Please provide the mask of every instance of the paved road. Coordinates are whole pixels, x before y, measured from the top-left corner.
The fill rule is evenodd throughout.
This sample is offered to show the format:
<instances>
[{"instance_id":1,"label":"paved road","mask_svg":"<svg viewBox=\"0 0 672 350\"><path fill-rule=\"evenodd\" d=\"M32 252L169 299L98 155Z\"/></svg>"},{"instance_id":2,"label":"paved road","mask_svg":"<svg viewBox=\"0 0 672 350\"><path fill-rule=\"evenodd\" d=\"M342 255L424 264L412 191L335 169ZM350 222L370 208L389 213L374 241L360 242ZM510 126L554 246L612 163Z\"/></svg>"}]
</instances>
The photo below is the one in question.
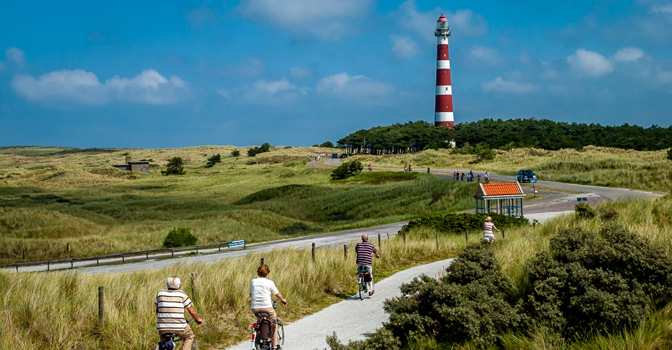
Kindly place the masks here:
<instances>
[{"instance_id":1,"label":"paved road","mask_svg":"<svg viewBox=\"0 0 672 350\"><path fill-rule=\"evenodd\" d=\"M341 341L356 340L362 340L379 328L389 319L389 315L383 311L383 303L385 299L389 299L400 295L400 286L423 274L433 277L437 277L452 263L453 259L447 259L401 271L375 284L376 293L372 297L361 300L356 296L351 297L344 301L330 306L316 313L285 326L286 350L302 350L323 349L327 347L326 336L336 333ZM250 341L245 341L227 349L231 350L245 350L250 349ZM282 318L283 306L278 306L278 317Z\"/></svg>"}]
</instances>

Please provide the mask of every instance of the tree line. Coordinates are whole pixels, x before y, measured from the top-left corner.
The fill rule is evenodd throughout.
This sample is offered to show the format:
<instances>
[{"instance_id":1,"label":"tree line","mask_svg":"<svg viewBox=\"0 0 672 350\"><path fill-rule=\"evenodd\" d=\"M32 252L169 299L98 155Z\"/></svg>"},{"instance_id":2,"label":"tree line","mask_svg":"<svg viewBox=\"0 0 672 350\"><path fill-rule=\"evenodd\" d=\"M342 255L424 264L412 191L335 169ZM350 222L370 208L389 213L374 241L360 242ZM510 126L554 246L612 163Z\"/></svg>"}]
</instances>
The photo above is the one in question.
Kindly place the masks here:
<instances>
[{"instance_id":1,"label":"tree line","mask_svg":"<svg viewBox=\"0 0 672 350\"><path fill-rule=\"evenodd\" d=\"M338 140L337 145L346 149L348 153L388 154L412 153L427 149L451 148L453 141L458 148L470 145L484 144L491 148L531 147L552 150L567 148L580 149L588 145L640 150L658 150L672 147L672 126L666 128L656 125L646 128L636 125L604 126L596 124L557 122L551 120L530 118L504 120L485 119L473 122L456 124L453 130L435 126L425 121L420 121L374 127L367 130L362 129Z\"/></svg>"}]
</instances>

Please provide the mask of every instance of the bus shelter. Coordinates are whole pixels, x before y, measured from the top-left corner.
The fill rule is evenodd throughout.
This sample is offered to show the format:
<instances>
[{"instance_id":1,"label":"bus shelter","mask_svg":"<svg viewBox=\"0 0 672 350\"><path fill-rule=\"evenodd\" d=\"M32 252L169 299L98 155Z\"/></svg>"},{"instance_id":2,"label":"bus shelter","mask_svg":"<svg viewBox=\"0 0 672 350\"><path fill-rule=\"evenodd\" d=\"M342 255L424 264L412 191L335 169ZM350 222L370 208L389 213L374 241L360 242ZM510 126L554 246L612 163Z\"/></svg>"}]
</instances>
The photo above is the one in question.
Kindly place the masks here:
<instances>
[{"instance_id":1,"label":"bus shelter","mask_svg":"<svg viewBox=\"0 0 672 350\"><path fill-rule=\"evenodd\" d=\"M492 212L508 216L520 217L523 216L523 203L525 195L519 183L480 184L475 196L476 213L487 213Z\"/></svg>"}]
</instances>

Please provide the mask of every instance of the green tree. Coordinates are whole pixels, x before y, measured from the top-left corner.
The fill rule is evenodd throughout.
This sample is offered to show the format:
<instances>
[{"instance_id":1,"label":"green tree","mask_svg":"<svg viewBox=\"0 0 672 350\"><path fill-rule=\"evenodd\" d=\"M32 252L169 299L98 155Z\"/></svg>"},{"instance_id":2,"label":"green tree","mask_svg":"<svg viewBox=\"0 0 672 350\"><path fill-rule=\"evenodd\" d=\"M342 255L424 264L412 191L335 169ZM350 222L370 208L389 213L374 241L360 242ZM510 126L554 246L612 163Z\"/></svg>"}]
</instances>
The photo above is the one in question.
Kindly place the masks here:
<instances>
[{"instance_id":1,"label":"green tree","mask_svg":"<svg viewBox=\"0 0 672 350\"><path fill-rule=\"evenodd\" d=\"M190 228L174 228L169 231L167 236L165 237L163 245L166 248L182 247L195 245L197 241L197 237L192 234Z\"/></svg>"},{"instance_id":2,"label":"green tree","mask_svg":"<svg viewBox=\"0 0 672 350\"><path fill-rule=\"evenodd\" d=\"M260 146L261 147L256 147L250 148L247 152L247 153L249 157L253 157L260 153L269 152L270 150L271 145L269 143L265 143Z\"/></svg>"},{"instance_id":3,"label":"green tree","mask_svg":"<svg viewBox=\"0 0 672 350\"><path fill-rule=\"evenodd\" d=\"M173 158L169 160L166 166L166 170L162 170L161 173L164 175L181 175L185 173L183 167L183 161L181 157L173 157Z\"/></svg>"},{"instance_id":4,"label":"green tree","mask_svg":"<svg viewBox=\"0 0 672 350\"><path fill-rule=\"evenodd\" d=\"M496 155L496 151L490 148L490 146L486 143L478 143L471 151L472 153L476 155L476 157L475 162L479 162L487 160L492 160L494 159Z\"/></svg>"},{"instance_id":5,"label":"green tree","mask_svg":"<svg viewBox=\"0 0 672 350\"><path fill-rule=\"evenodd\" d=\"M231 154L234 157L239 157L240 155L240 151L237 149L236 149L232 151Z\"/></svg>"},{"instance_id":6,"label":"green tree","mask_svg":"<svg viewBox=\"0 0 672 350\"><path fill-rule=\"evenodd\" d=\"M218 163L221 163L221 156L219 153L208 158L206 165L206 167L211 167Z\"/></svg>"},{"instance_id":7,"label":"green tree","mask_svg":"<svg viewBox=\"0 0 672 350\"><path fill-rule=\"evenodd\" d=\"M358 160L354 160L350 162L345 162L331 172L331 178L334 180L339 180L348 178L360 172L363 168L362 164Z\"/></svg>"},{"instance_id":8,"label":"green tree","mask_svg":"<svg viewBox=\"0 0 672 350\"><path fill-rule=\"evenodd\" d=\"M672 160L672 148L670 148L667 153L667 159Z\"/></svg>"},{"instance_id":9,"label":"green tree","mask_svg":"<svg viewBox=\"0 0 672 350\"><path fill-rule=\"evenodd\" d=\"M330 141L327 141L319 145L319 147L334 148L334 144Z\"/></svg>"}]
</instances>

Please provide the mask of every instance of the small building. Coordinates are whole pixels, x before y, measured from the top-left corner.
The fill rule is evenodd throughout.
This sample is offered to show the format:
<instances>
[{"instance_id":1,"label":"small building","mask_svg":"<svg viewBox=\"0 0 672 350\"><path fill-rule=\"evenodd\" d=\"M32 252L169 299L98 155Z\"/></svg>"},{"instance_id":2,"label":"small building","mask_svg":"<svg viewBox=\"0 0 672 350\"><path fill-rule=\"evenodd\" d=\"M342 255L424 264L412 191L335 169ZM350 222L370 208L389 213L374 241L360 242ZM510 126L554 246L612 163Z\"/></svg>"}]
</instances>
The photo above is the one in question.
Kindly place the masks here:
<instances>
[{"instance_id":1,"label":"small building","mask_svg":"<svg viewBox=\"0 0 672 350\"><path fill-rule=\"evenodd\" d=\"M116 168L120 170L137 172L144 174L149 174L149 167L150 161L139 161L133 162L130 156L126 156L126 164L122 164L112 165L111 166Z\"/></svg>"},{"instance_id":2,"label":"small building","mask_svg":"<svg viewBox=\"0 0 672 350\"><path fill-rule=\"evenodd\" d=\"M519 183L507 183L485 184L479 183L479 187L475 195L476 213L487 213L492 212L505 215L518 217L523 216L523 203L525 195Z\"/></svg>"}]
</instances>

